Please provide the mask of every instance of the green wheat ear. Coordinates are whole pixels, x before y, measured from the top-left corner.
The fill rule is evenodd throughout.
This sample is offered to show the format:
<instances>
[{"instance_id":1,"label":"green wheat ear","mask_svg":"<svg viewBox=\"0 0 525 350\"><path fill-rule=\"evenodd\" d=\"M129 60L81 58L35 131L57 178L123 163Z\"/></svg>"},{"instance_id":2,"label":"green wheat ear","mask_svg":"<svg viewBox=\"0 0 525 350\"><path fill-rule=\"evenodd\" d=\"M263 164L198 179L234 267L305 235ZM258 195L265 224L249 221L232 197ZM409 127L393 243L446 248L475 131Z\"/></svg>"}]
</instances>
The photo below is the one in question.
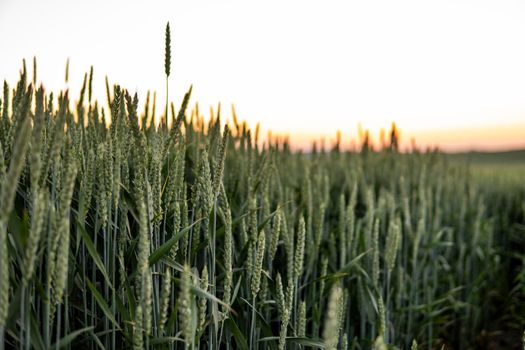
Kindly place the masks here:
<instances>
[{"instance_id":1,"label":"green wheat ear","mask_svg":"<svg viewBox=\"0 0 525 350\"><path fill-rule=\"evenodd\" d=\"M168 78L170 74L171 60L171 38L169 22L168 22L166 26L165 39L165 73Z\"/></svg>"},{"instance_id":2,"label":"green wheat ear","mask_svg":"<svg viewBox=\"0 0 525 350\"><path fill-rule=\"evenodd\" d=\"M68 56L66 63L65 72L65 82L67 85L69 78L69 66L70 60Z\"/></svg>"},{"instance_id":3,"label":"green wheat ear","mask_svg":"<svg viewBox=\"0 0 525 350\"><path fill-rule=\"evenodd\" d=\"M165 63L166 85L166 95L165 114L164 116L165 120L167 126L168 124L168 108L169 102L168 104L169 99L168 88L168 79L170 74L171 60L171 39L169 21L166 26L165 39Z\"/></svg>"}]
</instances>

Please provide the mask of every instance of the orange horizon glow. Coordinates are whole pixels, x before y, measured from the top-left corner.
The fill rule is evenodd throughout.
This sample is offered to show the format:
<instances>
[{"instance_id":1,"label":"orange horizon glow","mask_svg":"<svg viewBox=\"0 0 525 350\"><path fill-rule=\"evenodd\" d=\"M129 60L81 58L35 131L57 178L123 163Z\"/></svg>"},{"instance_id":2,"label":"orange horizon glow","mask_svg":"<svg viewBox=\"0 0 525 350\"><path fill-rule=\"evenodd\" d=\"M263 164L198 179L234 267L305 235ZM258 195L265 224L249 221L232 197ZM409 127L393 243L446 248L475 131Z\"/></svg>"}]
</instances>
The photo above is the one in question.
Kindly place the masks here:
<instances>
[{"instance_id":1,"label":"orange horizon glow","mask_svg":"<svg viewBox=\"0 0 525 350\"><path fill-rule=\"evenodd\" d=\"M525 122L513 124L488 127L424 130L404 130L398 124L400 139L400 150L404 152L412 150L414 144L419 150L436 149L450 153L471 151L490 152L496 152L518 150L525 150ZM274 138L288 139L293 150L311 151L314 141L319 149L323 143L325 150L330 150L336 143L336 132L328 134L320 134L304 132L290 133L278 133L264 130ZM341 132L341 150L360 150L362 142L357 130ZM376 151L381 148L380 130L369 130L373 147ZM388 128L384 128L386 145L388 143Z\"/></svg>"}]
</instances>

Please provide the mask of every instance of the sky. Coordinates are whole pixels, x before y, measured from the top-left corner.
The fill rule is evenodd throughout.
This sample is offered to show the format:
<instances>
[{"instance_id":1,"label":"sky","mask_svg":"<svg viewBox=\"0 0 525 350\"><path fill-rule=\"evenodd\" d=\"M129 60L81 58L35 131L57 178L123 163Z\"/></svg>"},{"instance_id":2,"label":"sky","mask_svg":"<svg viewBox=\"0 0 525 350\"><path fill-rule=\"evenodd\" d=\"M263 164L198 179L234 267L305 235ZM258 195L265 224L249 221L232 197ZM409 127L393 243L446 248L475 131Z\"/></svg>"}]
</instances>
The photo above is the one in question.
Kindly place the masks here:
<instances>
[{"instance_id":1,"label":"sky","mask_svg":"<svg viewBox=\"0 0 525 350\"><path fill-rule=\"evenodd\" d=\"M178 106L186 90L193 84L192 103L198 102L205 115L220 102L224 118L231 120L231 105L235 104L237 115L253 127L259 122L264 133L287 134L296 147L306 147L314 139L334 139L337 130L341 130L344 145L357 144L359 128L368 129L376 141L381 128L388 129L394 120L401 130L401 140L406 147L414 137L420 147L437 146L445 150L499 150L525 147L525 0L390 0L348 1L270 0L263 1L229 0L154 1L48 0L0 0L0 78L15 84L23 57L30 62L35 55L38 61L38 78L47 89L56 90L69 87L73 94L78 93L85 72L93 65L95 92L99 99L105 100L104 76L145 98L147 89L157 90L157 99L161 106L165 98L164 54L164 33L166 22L170 22L172 38L172 61L169 97ZM69 84L64 82L64 68L68 57L70 61Z\"/></svg>"}]
</instances>

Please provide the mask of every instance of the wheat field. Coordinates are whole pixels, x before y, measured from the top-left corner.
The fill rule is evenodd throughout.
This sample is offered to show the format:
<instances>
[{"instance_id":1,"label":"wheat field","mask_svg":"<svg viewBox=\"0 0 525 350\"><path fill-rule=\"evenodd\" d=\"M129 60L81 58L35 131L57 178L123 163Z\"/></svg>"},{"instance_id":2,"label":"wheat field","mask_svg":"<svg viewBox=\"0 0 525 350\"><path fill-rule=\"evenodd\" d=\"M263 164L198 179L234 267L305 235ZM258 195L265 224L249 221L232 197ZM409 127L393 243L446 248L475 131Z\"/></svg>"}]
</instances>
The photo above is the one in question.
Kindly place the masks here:
<instances>
[{"instance_id":1,"label":"wheat field","mask_svg":"<svg viewBox=\"0 0 525 350\"><path fill-rule=\"evenodd\" d=\"M229 125L221 116L220 106L212 115L203 116L198 108L189 106L191 87L178 107L169 101L159 107L147 94L143 110L139 110L139 97L130 95L124 87L107 83L107 105L92 98L93 69L86 75L78 100L61 91L54 95L37 82L35 61L32 78L24 63L18 83L12 88L5 82L0 110L0 348L30 349L87 348L100 349L520 349L525 322L525 238L525 178L521 170L499 166L488 174L473 165L453 160L438 150L399 152L396 130L385 147L374 149L367 141L359 152L344 150L337 144L330 148L314 147L312 152L292 151L287 139L263 139L235 116ZM171 67L170 32L167 26L165 60L166 90ZM159 126L152 122L157 114L161 116Z\"/></svg>"}]
</instances>

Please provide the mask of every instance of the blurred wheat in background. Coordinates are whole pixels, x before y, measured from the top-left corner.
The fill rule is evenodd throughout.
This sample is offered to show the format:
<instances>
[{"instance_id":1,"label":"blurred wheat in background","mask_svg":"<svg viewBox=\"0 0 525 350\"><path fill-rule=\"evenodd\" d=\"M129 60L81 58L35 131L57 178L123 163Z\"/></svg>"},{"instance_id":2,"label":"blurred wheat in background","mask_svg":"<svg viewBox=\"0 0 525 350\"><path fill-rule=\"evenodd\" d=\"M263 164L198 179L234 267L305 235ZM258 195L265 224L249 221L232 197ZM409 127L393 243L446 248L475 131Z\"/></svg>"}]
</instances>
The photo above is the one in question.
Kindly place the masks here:
<instances>
[{"instance_id":1,"label":"blurred wheat in background","mask_svg":"<svg viewBox=\"0 0 525 350\"><path fill-rule=\"evenodd\" d=\"M43 349L69 348L198 349L457 349L484 348L519 349L525 323L525 238L525 187L523 167L469 165L463 160L436 151L399 153L399 133L394 127L384 147L373 147L366 138L361 151L346 151L337 142L331 150L316 145L311 153L292 152L286 139L263 139L235 116L232 124L223 123L220 107L205 120L197 108L189 109L191 87L178 108L167 100L158 126L153 123L156 106L147 94L144 111L138 111L139 95L132 96L123 86L107 84L107 109L91 97L93 69L86 75L77 101L64 90L55 95L37 84L35 60L32 80L24 64L17 85L4 84L0 123L0 348ZM171 66L170 29L167 25L165 61L166 90Z\"/></svg>"}]
</instances>

